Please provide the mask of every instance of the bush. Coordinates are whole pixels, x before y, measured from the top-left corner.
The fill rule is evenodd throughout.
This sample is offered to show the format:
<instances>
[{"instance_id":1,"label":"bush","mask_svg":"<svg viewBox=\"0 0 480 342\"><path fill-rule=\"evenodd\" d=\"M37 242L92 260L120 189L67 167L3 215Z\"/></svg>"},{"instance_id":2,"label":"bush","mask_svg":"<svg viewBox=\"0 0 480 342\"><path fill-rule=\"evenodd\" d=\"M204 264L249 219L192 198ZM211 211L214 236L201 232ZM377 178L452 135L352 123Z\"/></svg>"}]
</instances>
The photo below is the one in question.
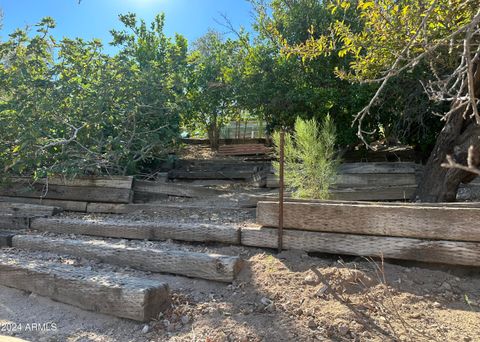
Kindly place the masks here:
<instances>
[{"instance_id":1,"label":"bush","mask_svg":"<svg viewBox=\"0 0 480 342\"><path fill-rule=\"evenodd\" d=\"M302 120L299 116L296 120L294 128L294 136L290 133L285 133L285 169L284 174L285 184L288 189L293 191L293 197L298 198L327 199L330 196L328 190L335 180L339 163L335 150L336 136L336 130L331 118L328 114L320 126L314 119L308 120ZM279 154L280 136L279 132L275 132L273 138L277 154ZM274 162L274 167L277 174L279 173L279 162Z\"/></svg>"}]
</instances>

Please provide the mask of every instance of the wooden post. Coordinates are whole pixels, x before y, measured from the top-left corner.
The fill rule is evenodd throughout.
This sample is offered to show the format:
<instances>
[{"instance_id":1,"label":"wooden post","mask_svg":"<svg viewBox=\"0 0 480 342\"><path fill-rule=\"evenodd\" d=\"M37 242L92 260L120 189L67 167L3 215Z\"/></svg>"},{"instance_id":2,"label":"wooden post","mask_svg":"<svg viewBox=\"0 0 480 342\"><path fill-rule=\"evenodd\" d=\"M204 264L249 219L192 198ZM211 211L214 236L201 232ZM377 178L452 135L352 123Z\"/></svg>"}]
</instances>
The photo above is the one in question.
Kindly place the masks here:
<instances>
[{"instance_id":1,"label":"wooden post","mask_svg":"<svg viewBox=\"0 0 480 342\"><path fill-rule=\"evenodd\" d=\"M280 133L280 151L279 162L280 166L279 173L279 214L278 219L279 217L278 224L278 249L279 253L283 250L283 217L284 195L284 151L285 133L283 127Z\"/></svg>"}]
</instances>

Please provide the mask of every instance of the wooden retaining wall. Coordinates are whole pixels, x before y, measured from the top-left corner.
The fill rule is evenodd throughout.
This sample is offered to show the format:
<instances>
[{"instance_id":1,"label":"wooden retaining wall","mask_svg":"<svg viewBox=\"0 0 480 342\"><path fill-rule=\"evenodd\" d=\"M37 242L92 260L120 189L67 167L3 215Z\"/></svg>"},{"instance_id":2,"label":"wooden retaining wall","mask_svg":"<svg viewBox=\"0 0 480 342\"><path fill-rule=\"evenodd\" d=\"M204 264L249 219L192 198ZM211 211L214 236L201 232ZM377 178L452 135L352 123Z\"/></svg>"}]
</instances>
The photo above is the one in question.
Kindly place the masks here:
<instances>
[{"instance_id":1,"label":"wooden retaining wall","mask_svg":"<svg viewBox=\"0 0 480 342\"><path fill-rule=\"evenodd\" d=\"M8 183L3 185L0 189L0 195L10 197L31 198L35 200L89 202L124 203L131 203L133 194L132 188L133 184L133 177L82 177L70 179L59 177L51 177L53 178L41 179L34 182L27 178L14 178Z\"/></svg>"},{"instance_id":2,"label":"wooden retaining wall","mask_svg":"<svg viewBox=\"0 0 480 342\"><path fill-rule=\"evenodd\" d=\"M443 263L480 266L480 209L478 205L458 204L443 205L439 204L426 205L410 204L370 204L327 201L303 202L284 202L285 247L318 252L384 257ZM242 230L242 244L261 247L276 247L276 227L278 227L278 202L258 202L257 211L257 223L265 228Z\"/></svg>"}]
</instances>

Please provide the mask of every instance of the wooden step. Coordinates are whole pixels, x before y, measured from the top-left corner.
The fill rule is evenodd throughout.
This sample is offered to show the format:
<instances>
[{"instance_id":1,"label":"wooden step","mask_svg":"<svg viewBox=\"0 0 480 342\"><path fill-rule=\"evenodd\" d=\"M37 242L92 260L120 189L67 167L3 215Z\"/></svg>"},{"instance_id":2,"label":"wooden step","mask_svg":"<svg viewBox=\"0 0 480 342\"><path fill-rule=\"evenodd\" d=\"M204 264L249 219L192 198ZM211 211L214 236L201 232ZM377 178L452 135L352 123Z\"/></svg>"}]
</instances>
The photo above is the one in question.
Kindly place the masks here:
<instances>
[{"instance_id":1,"label":"wooden step","mask_svg":"<svg viewBox=\"0 0 480 342\"><path fill-rule=\"evenodd\" d=\"M0 231L0 248L5 248L12 247L12 239L15 234L15 233L7 231Z\"/></svg>"},{"instance_id":2,"label":"wooden step","mask_svg":"<svg viewBox=\"0 0 480 342\"><path fill-rule=\"evenodd\" d=\"M10 215L16 217L39 217L52 216L60 213L63 210L59 207L50 206L42 205L30 204L20 203L16 203L0 201L0 215Z\"/></svg>"},{"instance_id":3,"label":"wooden step","mask_svg":"<svg viewBox=\"0 0 480 342\"><path fill-rule=\"evenodd\" d=\"M29 227L29 218L25 217L15 217L11 215L6 215L4 216L0 216L0 229L3 230L9 230L28 229Z\"/></svg>"},{"instance_id":4,"label":"wooden step","mask_svg":"<svg viewBox=\"0 0 480 342\"><path fill-rule=\"evenodd\" d=\"M283 249L299 250L310 252L319 252L323 253L378 257L457 265L480 266L480 243L407 238L331 233L292 230L287 229L283 230ZM272 248L278 248L278 230L274 228L242 228L242 244L246 246Z\"/></svg>"},{"instance_id":5,"label":"wooden step","mask_svg":"<svg viewBox=\"0 0 480 342\"><path fill-rule=\"evenodd\" d=\"M14 197L0 196L0 201L15 203L20 203L35 204L62 208L62 209L67 211L82 212L86 212L87 208L87 201L75 201L65 200L45 199L34 198L20 197Z\"/></svg>"},{"instance_id":6,"label":"wooden step","mask_svg":"<svg viewBox=\"0 0 480 342\"><path fill-rule=\"evenodd\" d=\"M234 179L245 180L253 178L254 171L233 170L219 171L193 171L177 170L175 169L168 172L168 178L173 179L227 179Z\"/></svg>"},{"instance_id":7,"label":"wooden step","mask_svg":"<svg viewBox=\"0 0 480 342\"><path fill-rule=\"evenodd\" d=\"M110 272L93 271L85 267L76 267L30 256L26 253L18 251L1 251L0 256L0 285L31 292L64 303L79 307L83 309L139 321L148 321L158 317L158 314L169 307L170 299L169 288L167 283Z\"/></svg>"},{"instance_id":8,"label":"wooden step","mask_svg":"<svg viewBox=\"0 0 480 342\"><path fill-rule=\"evenodd\" d=\"M126 203L130 203L132 198L133 193L131 189L113 188L109 188L93 186L74 186L52 185L45 186L47 185L37 183L33 184L12 183L0 188L0 195L11 197L25 197L29 198L78 201L89 202Z\"/></svg>"},{"instance_id":9,"label":"wooden step","mask_svg":"<svg viewBox=\"0 0 480 342\"><path fill-rule=\"evenodd\" d=\"M240 244L240 228L230 225L223 225L201 224L165 222L135 222L112 220L89 220L62 218L38 218L31 221L31 229L46 232L50 232L64 234L71 234L130 239L145 240L165 240L170 239L175 240L195 242L219 242L229 244Z\"/></svg>"},{"instance_id":10,"label":"wooden step","mask_svg":"<svg viewBox=\"0 0 480 342\"><path fill-rule=\"evenodd\" d=\"M139 193L154 194L161 194L180 197L198 198L216 196L225 193L219 190L218 190L182 184L178 184L162 182L142 181L135 181L134 186L134 190L135 194Z\"/></svg>"},{"instance_id":11,"label":"wooden step","mask_svg":"<svg viewBox=\"0 0 480 342\"><path fill-rule=\"evenodd\" d=\"M110 264L130 267L140 270L161 273L168 273L224 282L232 282L242 266L242 260L238 257L193 252L176 249L160 249L154 248L132 247L100 240L69 239L37 236L17 235L12 238L12 246L20 249L51 252L59 254L64 254L91 259Z\"/></svg>"},{"instance_id":12,"label":"wooden step","mask_svg":"<svg viewBox=\"0 0 480 342\"><path fill-rule=\"evenodd\" d=\"M229 213L242 213L254 217L255 213L254 209L241 208L235 207L202 206L187 204L125 204L103 203L89 203L87 207L87 213L94 213L127 214L131 213L154 214L156 217L169 218L173 220L178 220L178 217L193 214L208 218L212 215L229 215Z\"/></svg>"}]
</instances>

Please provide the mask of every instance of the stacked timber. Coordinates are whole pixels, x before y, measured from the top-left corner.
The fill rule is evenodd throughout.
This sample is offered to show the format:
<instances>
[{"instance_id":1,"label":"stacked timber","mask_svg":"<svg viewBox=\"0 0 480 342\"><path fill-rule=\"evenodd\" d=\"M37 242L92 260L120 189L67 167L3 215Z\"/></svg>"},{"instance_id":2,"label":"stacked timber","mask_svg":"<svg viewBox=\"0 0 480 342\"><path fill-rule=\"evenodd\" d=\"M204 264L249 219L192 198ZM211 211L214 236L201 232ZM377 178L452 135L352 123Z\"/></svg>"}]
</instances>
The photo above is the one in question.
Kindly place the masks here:
<instances>
[{"instance_id":1,"label":"stacked timber","mask_svg":"<svg viewBox=\"0 0 480 342\"><path fill-rule=\"evenodd\" d=\"M176 163L175 168L168 173L168 179L199 180L251 180L255 172L270 168L270 163L262 161L247 161L226 159L217 159L213 160L181 160Z\"/></svg>"},{"instance_id":2,"label":"stacked timber","mask_svg":"<svg viewBox=\"0 0 480 342\"><path fill-rule=\"evenodd\" d=\"M61 212L61 208L49 206L25 204L21 203L0 202L0 230L8 230L6 231L22 229L28 229L31 218L42 217L47 217L55 215Z\"/></svg>"},{"instance_id":3,"label":"stacked timber","mask_svg":"<svg viewBox=\"0 0 480 342\"><path fill-rule=\"evenodd\" d=\"M188 185L189 184L178 184L159 181L160 182L151 181L135 180L133 189L134 191L134 203L144 203L167 198L170 196L192 198L202 198L214 196L217 196L223 193L222 191L204 187Z\"/></svg>"},{"instance_id":4,"label":"stacked timber","mask_svg":"<svg viewBox=\"0 0 480 342\"><path fill-rule=\"evenodd\" d=\"M284 203L284 231L283 240L285 249L299 249L303 251L379 257L475 266L480 266L480 206L463 204L457 205L430 204L420 205L416 204L364 203L329 201L317 201L313 202L297 201ZM259 229L251 228L242 230L242 244L250 246L277 248L278 224L278 202L259 202L257 208L257 223L263 227Z\"/></svg>"},{"instance_id":5,"label":"stacked timber","mask_svg":"<svg viewBox=\"0 0 480 342\"><path fill-rule=\"evenodd\" d=\"M339 173L335 182L330 191L332 199L343 200L355 200L378 201L401 200L407 200L411 198L417 186L419 173L421 173L422 166L418 164L407 162L382 162L378 163L346 163L341 165L339 169ZM266 176L264 184L269 188L278 188L278 178L271 170Z\"/></svg>"},{"instance_id":6,"label":"stacked timber","mask_svg":"<svg viewBox=\"0 0 480 342\"><path fill-rule=\"evenodd\" d=\"M133 195L133 177L115 176L102 177L93 176L89 177L80 177L72 179L61 177L50 177L33 182L28 178L14 178L0 188L0 201L58 206L66 210L84 212L86 211L88 203L131 203Z\"/></svg>"},{"instance_id":7,"label":"stacked timber","mask_svg":"<svg viewBox=\"0 0 480 342\"><path fill-rule=\"evenodd\" d=\"M263 144L232 144L230 145L224 145L220 146L217 154L220 156L238 156L259 155L264 155L269 153L273 151L273 148L267 147Z\"/></svg>"}]
</instances>

